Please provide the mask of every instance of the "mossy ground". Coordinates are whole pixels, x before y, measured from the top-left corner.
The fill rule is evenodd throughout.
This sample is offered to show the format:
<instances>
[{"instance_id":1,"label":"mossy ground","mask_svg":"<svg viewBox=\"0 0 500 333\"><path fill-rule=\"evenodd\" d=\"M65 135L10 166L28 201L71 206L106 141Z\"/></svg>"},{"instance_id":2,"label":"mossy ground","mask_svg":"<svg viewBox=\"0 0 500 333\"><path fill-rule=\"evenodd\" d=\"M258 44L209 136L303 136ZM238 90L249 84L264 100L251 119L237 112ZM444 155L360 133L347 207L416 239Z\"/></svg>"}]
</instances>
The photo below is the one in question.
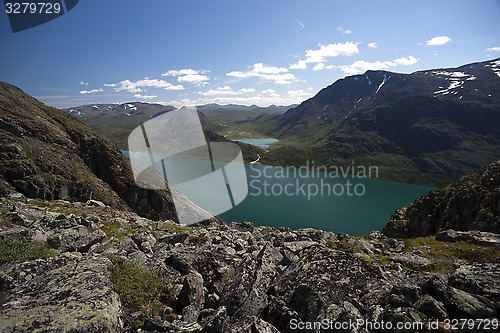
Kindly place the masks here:
<instances>
[{"instance_id":1,"label":"mossy ground","mask_svg":"<svg viewBox=\"0 0 500 333\"><path fill-rule=\"evenodd\" d=\"M130 313L139 312L145 316L150 318L154 318L161 315L167 308L164 302L169 296L174 287L170 279L161 271L146 267L135 263L118 256L110 256L112 263L110 269L111 275L110 277L113 284L113 289L119 296L121 301L124 306L126 311ZM129 323L132 325L141 325L141 323Z\"/></svg>"},{"instance_id":2,"label":"mossy ground","mask_svg":"<svg viewBox=\"0 0 500 333\"><path fill-rule=\"evenodd\" d=\"M0 263L13 262L22 262L37 259L45 259L56 255L60 252L46 246L46 244L32 240L19 234L6 236L0 240Z\"/></svg>"},{"instance_id":3,"label":"mossy ground","mask_svg":"<svg viewBox=\"0 0 500 333\"><path fill-rule=\"evenodd\" d=\"M460 261L483 263L500 261L500 249L493 246L482 246L462 241L453 243L439 241L432 237L424 237L426 238L405 239L405 252L417 252L422 256L432 261L431 265L424 267L414 267L410 264L403 267L407 269L428 271L435 272L449 272L452 268L453 263Z\"/></svg>"}]
</instances>

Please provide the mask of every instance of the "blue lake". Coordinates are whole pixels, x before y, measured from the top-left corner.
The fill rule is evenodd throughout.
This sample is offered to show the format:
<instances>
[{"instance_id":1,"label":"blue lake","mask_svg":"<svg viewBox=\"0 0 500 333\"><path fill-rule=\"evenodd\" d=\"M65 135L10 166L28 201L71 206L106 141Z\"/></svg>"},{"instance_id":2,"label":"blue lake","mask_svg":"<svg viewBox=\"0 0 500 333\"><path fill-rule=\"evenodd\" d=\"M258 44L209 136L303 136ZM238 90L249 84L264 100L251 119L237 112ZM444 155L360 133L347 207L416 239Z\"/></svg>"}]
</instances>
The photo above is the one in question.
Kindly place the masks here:
<instances>
[{"instance_id":1,"label":"blue lake","mask_svg":"<svg viewBox=\"0 0 500 333\"><path fill-rule=\"evenodd\" d=\"M391 214L396 210L409 204L419 197L428 193L432 187L387 181L372 178L354 177L357 176L368 176L369 171L364 174L347 172L343 175L341 171L333 172L331 170L315 171L304 167L300 168L269 166L256 163L245 166L247 174L248 194L244 201L231 210L219 215L226 222L237 222L249 221L257 225L261 225L296 229L309 227L336 232L342 232L354 235L362 235L374 230L381 230L388 221ZM128 156L128 152L124 150L124 154Z\"/></svg>"},{"instance_id":2,"label":"blue lake","mask_svg":"<svg viewBox=\"0 0 500 333\"><path fill-rule=\"evenodd\" d=\"M374 230L381 230L388 221L391 214L396 210L409 204L419 197L428 193L433 187L386 181L368 178L344 177L334 178L331 173L321 172L306 172L301 176L292 172L283 172L284 167L274 167L257 164L247 165L247 174L249 186L249 194L241 204L220 216L227 222L240 221L250 221L256 225L281 226L295 229L309 227L336 232L342 232L354 235L362 235Z\"/></svg>"},{"instance_id":3,"label":"blue lake","mask_svg":"<svg viewBox=\"0 0 500 333\"><path fill-rule=\"evenodd\" d=\"M264 149L267 149L271 143L272 144L277 142L280 141L274 138L260 138L258 139L245 139L233 140L236 141L248 144L258 146Z\"/></svg>"}]
</instances>

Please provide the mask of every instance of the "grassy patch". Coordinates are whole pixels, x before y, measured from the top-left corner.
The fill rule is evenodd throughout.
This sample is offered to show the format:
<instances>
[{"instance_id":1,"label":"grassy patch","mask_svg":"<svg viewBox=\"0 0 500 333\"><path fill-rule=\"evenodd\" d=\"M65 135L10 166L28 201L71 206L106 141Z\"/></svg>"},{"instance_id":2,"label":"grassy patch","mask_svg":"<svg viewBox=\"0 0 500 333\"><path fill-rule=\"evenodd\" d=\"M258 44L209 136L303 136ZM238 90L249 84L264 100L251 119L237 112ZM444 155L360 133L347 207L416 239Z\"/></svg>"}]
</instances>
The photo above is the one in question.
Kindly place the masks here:
<instances>
[{"instance_id":1,"label":"grassy patch","mask_svg":"<svg viewBox=\"0 0 500 333\"><path fill-rule=\"evenodd\" d=\"M110 222L103 222L102 232L103 230L107 237L102 241L104 242L108 241L111 237L114 237L119 240L122 240L132 235L134 231L130 230L126 230L118 225L109 223Z\"/></svg>"},{"instance_id":2,"label":"grassy patch","mask_svg":"<svg viewBox=\"0 0 500 333\"><path fill-rule=\"evenodd\" d=\"M189 235L189 241L194 243L197 244L201 244L206 243L209 239L210 238L206 235L202 235L192 234L193 235Z\"/></svg>"},{"instance_id":3,"label":"grassy patch","mask_svg":"<svg viewBox=\"0 0 500 333\"><path fill-rule=\"evenodd\" d=\"M494 247L477 245L461 241L453 243L439 241L432 237L425 238L405 239L405 252L418 252L422 256L434 262L426 267L413 267L406 265L405 268L413 270L421 270L437 272L449 272L454 262L458 260L464 260L470 262L477 262L481 263L490 262L498 262L500 259L500 249Z\"/></svg>"},{"instance_id":4,"label":"grassy patch","mask_svg":"<svg viewBox=\"0 0 500 333\"><path fill-rule=\"evenodd\" d=\"M330 240L326 242L326 245L331 248L339 251L353 254L356 253L360 253L362 252L360 248L354 243L347 241L342 240L336 241L332 241Z\"/></svg>"},{"instance_id":5,"label":"grassy patch","mask_svg":"<svg viewBox=\"0 0 500 333\"><path fill-rule=\"evenodd\" d=\"M172 291L173 285L170 279L163 273L157 270L136 264L123 258L115 256L111 256L112 266L110 267L111 275L111 280L113 284L113 289L119 296L126 309L131 313L139 311L148 317L153 318L159 316L162 310L167 306L161 301Z\"/></svg>"},{"instance_id":6,"label":"grassy patch","mask_svg":"<svg viewBox=\"0 0 500 333\"><path fill-rule=\"evenodd\" d=\"M0 263L11 262L20 262L38 259L45 259L57 255L59 252L46 246L46 244L35 241L20 235L10 235L0 240Z\"/></svg>"}]
</instances>

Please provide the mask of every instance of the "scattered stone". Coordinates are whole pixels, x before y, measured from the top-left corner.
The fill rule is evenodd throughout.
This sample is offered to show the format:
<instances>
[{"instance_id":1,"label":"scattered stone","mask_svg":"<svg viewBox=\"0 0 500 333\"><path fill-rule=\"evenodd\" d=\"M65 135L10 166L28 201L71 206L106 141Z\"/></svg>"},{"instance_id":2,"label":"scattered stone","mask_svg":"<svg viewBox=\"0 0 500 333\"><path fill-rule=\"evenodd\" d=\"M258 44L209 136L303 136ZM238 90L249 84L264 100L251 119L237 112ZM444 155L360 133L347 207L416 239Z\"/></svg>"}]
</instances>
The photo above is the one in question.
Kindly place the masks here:
<instances>
[{"instance_id":1,"label":"scattered stone","mask_svg":"<svg viewBox=\"0 0 500 333\"><path fill-rule=\"evenodd\" d=\"M445 302L450 315L456 318L485 318L496 317L497 311L493 303L484 297L478 295L474 295L458 289L450 287L446 296Z\"/></svg>"},{"instance_id":2,"label":"scattered stone","mask_svg":"<svg viewBox=\"0 0 500 333\"><path fill-rule=\"evenodd\" d=\"M442 320L449 317L443 303L438 301L429 295L424 295L414 304L414 308L429 317L429 318Z\"/></svg>"},{"instance_id":3,"label":"scattered stone","mask_svg":"<svg viewBox=\"0 0 500 333\"><path fill-rule=\"evenodd\" d=\"M106 207L106 205L102 202L98 200L91 199L86 202L86 203L88 206L101 207Z\"/></svg>"},{"instance_id":4,"label":"scattered stone","mask_svg":"<svg viewBox=\"0 0 500 333\"><path fill-rule=\"evenodd\" d=\"M477 245L494 246L500 247L500 235L493 233L489 232L473 231L457 231L450 229L436 233L436 239L441 241L452 242L464 241L472 243Z\"/></svg>"},{"instance_id":5,"label":"scattered stone","mask_svg":"<svg viewBox=\"0 0 500 333\"><path fill-rule=\"evenodd\" d=\"M393 254L389 254L389 259L393 261L398 263L407 264L419 267L426 267L432 264L431 260L428 259L419 255L412 253L391 253Z\"/></svg>"}]
</instances>

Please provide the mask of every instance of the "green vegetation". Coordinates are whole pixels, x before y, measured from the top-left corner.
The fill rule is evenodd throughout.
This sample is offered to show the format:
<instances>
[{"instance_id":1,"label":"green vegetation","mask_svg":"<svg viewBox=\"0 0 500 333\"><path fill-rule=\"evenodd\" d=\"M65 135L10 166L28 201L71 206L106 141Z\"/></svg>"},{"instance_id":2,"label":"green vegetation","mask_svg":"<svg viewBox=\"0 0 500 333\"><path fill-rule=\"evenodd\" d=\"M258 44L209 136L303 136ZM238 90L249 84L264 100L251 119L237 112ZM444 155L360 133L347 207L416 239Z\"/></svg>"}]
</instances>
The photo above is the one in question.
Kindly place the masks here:
<instances>
[{"instance_id":1,"label":"green vegetation","mask_svg":"<svg viewBox=\"0 0 500 333\"><path fill-rule=\"evenodd\" d=\"M45 259L57 255L59 252L46 246L46 244L32 240L19 234L7 236L1 239L0 244L0 263L11 262L20 262L38 259Z\"/></svg>"},{"instance_id":2,"label":"green vegetation","mask_svg":"<svg viewBox=\"0 0 500 333\"><path fill-rule=\"evenodd\" d=\"M190 242L197 244L201 244L206 243L209 239L210 238L206 235L191 234L193 235L189 235L189 238Z\"/></svg>"},{"instance_id":3,"label":"green vegetation","mask_svg":"<svg viewBox=\"0 0 500 333\"><path fill-rule=\"evenodd\" d=\"M488 262L498 262L500 259L500 249L490 246L481 246L461 241L456 243L442 242L437 240L433 237L428 237L424 238L406 239L405 252L419 252L424 257L432 261L431 265L424 267L416 267L407 264L402 267L412 270L417 270L435 272L449 272L454 262L458 260L464 260L470 262L477 262L481 263Z\"/></svg>"},{"instance_id":4,"label":"green vegetation","mask_svg":"<svg viewBox=\"0 0 500 333\"><path fill-rule=\"evenodd\" d=\"M113 289L119 296L122 303L130 313L139 311L149 318L157 317L167 306L161 301L168 296L173 288L173 284L169 278L163 273L157 270L142 266L117 256L111 256L112 266L110 267L111 275L111 280L113 284Z\"/></svg>"},{"instance_id":5,"label":"green vegetation","mask_svg":"<svg viewBox=\"0 0 500 333\"><path fill-rule=\"evenodd\" d=\"M203 112L208 122L208 129L229 139L233 140L247 138L269 137L268 131L272 129L268 127L269 123L273 120L278 118L285 110L263 111L253 110L225 109L213 110L215 111Z\"/></svg>"}]
</instances>

